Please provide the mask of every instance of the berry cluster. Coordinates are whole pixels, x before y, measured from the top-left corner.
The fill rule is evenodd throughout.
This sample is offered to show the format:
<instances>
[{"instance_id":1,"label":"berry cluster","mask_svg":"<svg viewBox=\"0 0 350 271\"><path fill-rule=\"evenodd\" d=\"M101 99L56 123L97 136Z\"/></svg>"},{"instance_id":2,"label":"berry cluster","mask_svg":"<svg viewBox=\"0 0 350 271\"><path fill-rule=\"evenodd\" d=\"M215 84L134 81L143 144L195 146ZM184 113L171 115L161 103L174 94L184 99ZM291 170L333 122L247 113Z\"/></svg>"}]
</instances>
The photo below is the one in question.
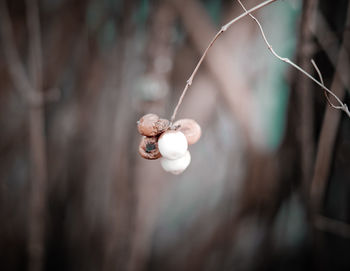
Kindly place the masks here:
<instances>
[{"instance_id":1,"label":"berry cluster","mask_svg":"<svg viewBox=\"0 0 350 271\"><path fill-rule=\"evenodd\" d=\"M139 146L139 153L143 158L153 160L161 158L161 166L166 171L175 174L181 174L188 166L190 164L191 158L190 154L188 150L188 146L197 142L201 135L201 129L198 123L192 119L182 119L177 121L172 125L168 120L159 118L156 114L146 114L137 122L139 133L143 136Z\"/></svg>"}]
</instances>

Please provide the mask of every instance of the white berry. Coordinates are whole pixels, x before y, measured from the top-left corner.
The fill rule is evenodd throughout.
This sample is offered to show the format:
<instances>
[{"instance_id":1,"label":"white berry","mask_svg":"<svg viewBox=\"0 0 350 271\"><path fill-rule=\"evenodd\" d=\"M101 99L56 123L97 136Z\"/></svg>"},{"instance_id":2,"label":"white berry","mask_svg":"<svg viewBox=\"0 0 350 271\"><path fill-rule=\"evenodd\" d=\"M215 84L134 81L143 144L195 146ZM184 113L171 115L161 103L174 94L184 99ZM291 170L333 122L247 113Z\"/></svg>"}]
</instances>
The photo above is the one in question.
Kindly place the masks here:
<instances>
[{"instance_id":1,"label":"white berry","mask_svg":"<svg viewBox=\"0 0 350 271\"><path fill-rule=\"evenodd\" d=\"M160 152L162 156L168 159L172 160L180 158L184 156L186 152L188 147L188 143L186 137L182 132L178 131L174 131L170 130L171 131L164 132L160 137L158 141L158 147Z\"/></svg>"},{"instance_id":2,"label":"white berry","mask_svg":"<svg viewBox=\"0 0 350 271\"><path fill-rule=\"evenodd\" d=\"M191 161L191 157L189 151L186 151L185 155L180 158L173 160L162 157L160 161L161 163L162 168L167 172L177 175L183 172L189 165Z\"/></svg>"}]
</instances>

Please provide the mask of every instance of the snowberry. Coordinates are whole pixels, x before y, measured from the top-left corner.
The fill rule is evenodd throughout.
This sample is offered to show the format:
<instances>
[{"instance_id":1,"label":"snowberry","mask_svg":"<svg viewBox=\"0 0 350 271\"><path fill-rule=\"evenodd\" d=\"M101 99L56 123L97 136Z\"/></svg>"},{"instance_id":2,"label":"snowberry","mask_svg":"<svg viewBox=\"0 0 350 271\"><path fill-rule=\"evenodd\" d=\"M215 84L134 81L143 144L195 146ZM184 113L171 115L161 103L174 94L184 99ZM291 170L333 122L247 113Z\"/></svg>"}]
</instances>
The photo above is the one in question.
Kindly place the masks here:
<instances>
[{"instance_id":1,"label":"snowberry","mask_svg":"<svg viewBox=\"0 0 350 271\"><path fill-rule=\"evenodd\" d=\"M181 173L187 168L191 161L191 157L189 151L186 151L184 155L183 156L179 158L174 160L165 158L166 157L162 157L160 161L161 163L162 168L166 171L171 173L177 175Z\"/></svg>"},{"instance_id":2,"label":"snowberry","mask_svg":"<svg viewBox=\"0 0 350 271\"><path fill-rule=\"evenodd\" d=\"M178 127L177 130L178 131L182 132L185 135L189 145L191 145L197 142L199 139L201 135L201 128L197 122L192 119L180 119L174 123L174 127Z\"/></svg>"},{"instance_id":3,"label":"snowberry","mask_svg":"<svg viewBox=\"0 0 350 271\"><path fill-rule=\"evenodd\" d=\"M170 130L165 132L159 137L158 143L158 147L161 154L164 157L171 160L177 159L185 155L186 152L188 147L188 143L186 138L184 134L183 133L179 131Z\"/></svg>"}]
</instances>

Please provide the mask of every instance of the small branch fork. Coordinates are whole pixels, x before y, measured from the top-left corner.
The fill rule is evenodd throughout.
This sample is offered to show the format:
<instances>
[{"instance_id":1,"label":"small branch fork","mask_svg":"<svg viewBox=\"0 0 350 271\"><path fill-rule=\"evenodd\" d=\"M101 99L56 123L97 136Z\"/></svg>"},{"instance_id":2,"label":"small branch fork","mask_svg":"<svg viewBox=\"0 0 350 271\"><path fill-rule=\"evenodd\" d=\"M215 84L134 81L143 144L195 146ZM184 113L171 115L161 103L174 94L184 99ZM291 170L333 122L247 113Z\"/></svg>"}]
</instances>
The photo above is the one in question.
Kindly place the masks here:
<instances>
[{"instance_id":1,"label":"small branch fork","mask_svg":"<svg viewBox=\"0 0 350 271\"><path fill-rule=\"evenodd\" d=\"M341 101L333 92L324 85L323 81L322 76L316 64L313 60L311 61L320 78L320 82L296 64L289 59L284 57L279 56L274 50L268 41L266 37L263 29L260 23L251 13L278 0L269 0L262 3L248 10L244 7L240 0L237 0L244 10L245 12L240 15L232 20L221 28L210 42L189 78L176 106L171 117L171 123L174 121L179 108L188 89L191 85L194 77L212 45L213 45L220 35L224 32L236 22L244 17L248 15L256 22L259 27L262 36L268 48L273 55L280 60L290 65L302 73L306 76L313 81L323 89L328 103L332 108L344 111L350 119L350 113L348 108L346 104ZM328 94L334 97L339 105L337 106L332 103L329 98Z\"/></svg>"},{"instance_id":2,"label":"small branch fork","mask_svg":"<svg viewBox=\"0 0 350 271\"><path fill-rule=\"evenodd\" d=\"M320 78L320 82L321 82L323 86L324 84L324 83L322 75L314 60L312 59L311 58L311 62L315 69L318 74L319 78ZM332 107L336 109L340 109L340 110L342 109L341 106L337 106L332 103L329 97L327 92L324 89L324 94L327 100L328 104Z\"/></svg>"}]
</instances>

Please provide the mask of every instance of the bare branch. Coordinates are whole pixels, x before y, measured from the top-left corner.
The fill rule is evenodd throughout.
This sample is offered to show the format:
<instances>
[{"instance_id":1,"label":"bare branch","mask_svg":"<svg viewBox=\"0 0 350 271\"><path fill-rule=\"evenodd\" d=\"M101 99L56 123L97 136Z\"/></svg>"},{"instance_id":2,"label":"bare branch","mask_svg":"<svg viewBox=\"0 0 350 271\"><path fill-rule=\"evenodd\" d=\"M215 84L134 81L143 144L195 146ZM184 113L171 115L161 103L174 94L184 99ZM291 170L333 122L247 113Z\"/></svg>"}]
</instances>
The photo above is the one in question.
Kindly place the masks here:
<instances>
[{"instance_id":1,"label":"bare branch","mask_svg":"<svg viewBox=\"0 0 350 271\"><path fill-rule=\"evenodd\" d=\"M2 44L4 52L5 60L9 69L10 75L12 80L15 87L25 99L27 99L30 103L35 104L41 103L41 100L33 88L26 74L24 66L21 62L18 52L16 49L12 30L11 21L6 3L6 1L0 1L0 28Z\"/></svg>"},{"instance_id":2,"label":"bare branch","mask_svg":"<svg viewBox=\"0 0 350 271\"><path fill-rule=\"evenodd\" d=\"M250 14L250 12L253 12L278 0L268 0L254 7L247 11L246 11L223 26L221 28L214 37L209 44L201 57L194 70L189 78L186 83L186 85L181 95L177 104L171 117L171 123L174 121L178 110L189 87L192 83L195 76L199 68L206 56L210 48L222 33L224 32L235 23L246 16Z\"/></svg>"},{"instance_id":3,"label":"bare branch","mask_svg":"<svg viewBox=\"0 0 350 271\"><path fill-rule=\"evenodd\" d=\"M29 206L28 210L29 214L28 231L28 270L33 271L40 271L44 268L45 240L45 219L46 207L47 171L47 164L45 136L45 117L43 103L35 107L31 106L29 110L30 155L31 169L31 183L29 199ZM42 91L42 56L39 9L37 0L26 0L27 23L29 40L29 79L36 95L40 97L40 101L44 102L44 97Z\"/></svg>"},{"instance_id":4,"label":"bare branch","mask_svg":"<svg viewBox=\"0 0 350 271\"><path fill-rule=\"evenodd\" d=\"M279 56L274 50L268 41L266 37L263 29L259 21L252 15L250 10L248 11L241 2L240 0L237 0L244 10L249 13L249 15L257 24L260 30L262 36L269 49L274 56L284 62L292 66L299 71L305 75L310 79L320 86L322 89L334 97L340 105L341 106L333 106L333 108L341 110L345 112L348 116L350 119L350 113L346 104L341 101L337 96L322 83L320 82L300 67L289 59Z\"/></svg>"},{"instance_id":5,"label":"bare branch","mask_svg":"<svg viewBox=\"0 0 350 271\"><path fill-rule=\"evenodd\" d=\"M315 69L318 74L319 78L320 78L320 82L324 85L323 77L318 67L313 59L311 59L311 62Z\"/></svg>"},{"instance_id":6,"label":"bare branch","mask_svg":"<svg viewBox=\"0 0 350 271\"><path fill-rule=\"evenodd\" d=\"M345 238L350 238L350 225L344 222L337 220L332 219L320 215L316 215L314 223L316 228L322 231L330 232L331 233L336 234Z\"/></svg>"},{"instance_id":7,"label":"bare branch","mask_svg":"<svg viewBox=\"0 0 350 271\"><path fill-rule=\"evenodd\" d=\"M320 78L320 82L321 82L323 86L324 84L324 83L322 75L318 67L313 59L311 59L311 62L315 69L318 74L319 78ZM332 107L336 109L342 109L340 108L342 107L338 106L333 105L333 104L330 100L328 95L326 91L324 89L324 94L327 100L328 104Z\"/></svg>"},{"instance_id":8,"label":"bare branch","mask_svg":"<svg viewBox=\"0 0 350 271\"><path fill-rule=\"evenodd\" d=\"M38 92L42 92L42 55L41 36L39 15L38 6L37 0L26 0L27 15L27 23L29 38L29 72L30 76L34 89Z\"/></svg>"}]
</instances>

